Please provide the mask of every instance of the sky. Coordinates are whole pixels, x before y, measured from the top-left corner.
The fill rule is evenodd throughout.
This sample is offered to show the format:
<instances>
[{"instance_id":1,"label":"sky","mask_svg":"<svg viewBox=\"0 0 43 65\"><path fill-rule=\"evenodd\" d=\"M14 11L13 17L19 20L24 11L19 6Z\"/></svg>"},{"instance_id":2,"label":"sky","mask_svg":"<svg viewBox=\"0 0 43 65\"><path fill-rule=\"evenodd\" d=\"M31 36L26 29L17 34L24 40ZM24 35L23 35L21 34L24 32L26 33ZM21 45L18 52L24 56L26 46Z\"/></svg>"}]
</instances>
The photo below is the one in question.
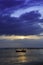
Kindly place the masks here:
<instances>
[{"instance_id":1,"label":"sky","mask_svg":"<svg viewBox=\"0 0 43 65\"><path fill-rule=\"evenodd\" d=\"M0 48L7 47L43 47L43 0L0 0Z\"/></svg>"}]
</instances>

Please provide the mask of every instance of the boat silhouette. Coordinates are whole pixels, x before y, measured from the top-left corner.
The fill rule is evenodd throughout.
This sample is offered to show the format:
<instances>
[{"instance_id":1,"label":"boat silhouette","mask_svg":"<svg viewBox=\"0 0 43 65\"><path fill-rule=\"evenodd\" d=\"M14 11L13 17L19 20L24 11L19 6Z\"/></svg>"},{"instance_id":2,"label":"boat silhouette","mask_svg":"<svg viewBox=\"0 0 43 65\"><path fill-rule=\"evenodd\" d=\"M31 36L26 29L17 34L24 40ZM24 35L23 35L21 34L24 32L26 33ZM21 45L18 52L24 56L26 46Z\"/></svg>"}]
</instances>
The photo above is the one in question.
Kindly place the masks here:
<instances>
[{"instance_id":1,"label":"boat silhouette","mask_svg":"<svg viewBox=\"0 0 43 65\"><path fill-rule=\"evenodd\" d=\"M16 52L26 52L26 49L16 49Z\"/></svg>"}]
</instances>

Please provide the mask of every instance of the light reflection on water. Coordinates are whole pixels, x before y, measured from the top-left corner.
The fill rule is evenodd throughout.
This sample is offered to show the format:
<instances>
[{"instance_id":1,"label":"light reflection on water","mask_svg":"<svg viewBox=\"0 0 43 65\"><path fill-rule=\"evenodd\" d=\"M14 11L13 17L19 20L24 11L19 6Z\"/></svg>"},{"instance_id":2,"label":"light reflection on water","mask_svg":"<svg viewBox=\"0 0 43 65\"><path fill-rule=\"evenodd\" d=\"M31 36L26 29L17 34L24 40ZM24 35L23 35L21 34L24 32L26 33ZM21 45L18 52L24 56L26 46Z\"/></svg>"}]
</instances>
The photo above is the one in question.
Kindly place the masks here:
<instances>
[{"instance_id":1,"label":"light reflection on water","mask_svg":"<svg viewBox=\"0 0 43 65\"><path fill-rule=\"evenodd\" d=\"M17 57L18 62L28 62L28 60L26 56L26 53L22 52L18 52L17 55L18 53L18 59Z\"/></svg>"}]
</instances>

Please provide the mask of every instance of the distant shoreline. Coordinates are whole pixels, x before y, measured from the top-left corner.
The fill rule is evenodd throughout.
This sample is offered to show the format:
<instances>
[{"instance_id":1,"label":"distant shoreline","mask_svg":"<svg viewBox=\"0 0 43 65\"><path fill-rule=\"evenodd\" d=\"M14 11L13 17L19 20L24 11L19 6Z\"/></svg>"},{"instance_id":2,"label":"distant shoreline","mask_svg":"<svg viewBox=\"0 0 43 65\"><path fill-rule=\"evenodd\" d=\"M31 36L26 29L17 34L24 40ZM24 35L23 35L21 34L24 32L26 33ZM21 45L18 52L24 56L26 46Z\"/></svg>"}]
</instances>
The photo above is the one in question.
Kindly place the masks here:
<instances>
[{"instance_id":1,"label":"distant shoreline","mask_svg":"<svg viewBox=\"0 0 43 65\"><path fill-rule=\"evenodd\" d=\"M24 48L26 47L22 48L24 47L20 48L22 47L17 48L11 47L7 47L5 48L0 48L1 49L43 49L43 48Z\"/></svg>"}]
</instances>

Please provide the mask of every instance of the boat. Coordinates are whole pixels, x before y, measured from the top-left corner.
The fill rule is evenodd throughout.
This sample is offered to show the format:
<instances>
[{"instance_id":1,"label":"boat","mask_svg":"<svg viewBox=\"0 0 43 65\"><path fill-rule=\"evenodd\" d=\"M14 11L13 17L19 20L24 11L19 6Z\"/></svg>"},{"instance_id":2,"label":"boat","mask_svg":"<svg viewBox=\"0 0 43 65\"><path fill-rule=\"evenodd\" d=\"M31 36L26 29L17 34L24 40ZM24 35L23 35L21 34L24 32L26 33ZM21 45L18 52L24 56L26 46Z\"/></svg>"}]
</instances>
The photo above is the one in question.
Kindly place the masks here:
<instances>
[{"instance_id":1,"label":"boat","mask_svg":"<svg viewBox=\"0 0 43 65\"><path fill-rule=\"evenodd\" d=\"M26 52L26 49L16 49L16 52Z\"/></svg>"}]
</instances>

